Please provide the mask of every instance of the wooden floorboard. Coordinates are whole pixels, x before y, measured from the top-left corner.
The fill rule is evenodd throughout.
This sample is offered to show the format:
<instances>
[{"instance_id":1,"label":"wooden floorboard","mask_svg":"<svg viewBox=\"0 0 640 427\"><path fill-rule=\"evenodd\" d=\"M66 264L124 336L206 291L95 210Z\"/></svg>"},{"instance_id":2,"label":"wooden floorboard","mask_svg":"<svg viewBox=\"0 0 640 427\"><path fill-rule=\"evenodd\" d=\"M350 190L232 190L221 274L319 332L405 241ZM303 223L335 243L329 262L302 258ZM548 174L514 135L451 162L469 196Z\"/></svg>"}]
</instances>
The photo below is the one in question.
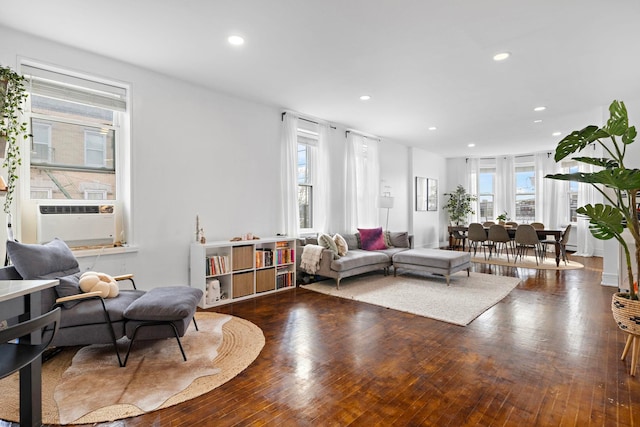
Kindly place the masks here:
<instances>
[{"instance_id":1,"label":"wooden floorboard","mask_svg":"<svg viewBox=\"0 0 640 427\"><path fill-rule=\"evenodd\" d=\"M628 376L629 361L619 361L625 338L613 320L609 305L614 288L601 287L602 259L570 257L586 266L580 270L555 271L522 269L511 267L474 265L473 271L522 278L521 283L505 298L465 328L360 302L330 297L299 288L210 310L245 318L261 327L267 343L255 362L235 378L204 396L171 408L101 426L350 426L430 426L640 426L640 377Z\"/></svg>"}]
</instances>

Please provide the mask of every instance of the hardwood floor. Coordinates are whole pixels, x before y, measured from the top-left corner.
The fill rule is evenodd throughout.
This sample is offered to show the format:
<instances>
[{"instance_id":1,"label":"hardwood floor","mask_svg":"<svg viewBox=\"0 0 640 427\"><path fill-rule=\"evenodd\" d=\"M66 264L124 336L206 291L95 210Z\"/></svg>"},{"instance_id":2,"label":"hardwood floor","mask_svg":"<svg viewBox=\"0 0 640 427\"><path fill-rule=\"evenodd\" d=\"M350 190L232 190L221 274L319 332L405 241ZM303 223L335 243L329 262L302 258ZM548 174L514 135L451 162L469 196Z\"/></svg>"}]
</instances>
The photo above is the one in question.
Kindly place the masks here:
<instances>
[{"instance_id":1,"label":"hardwood floor","mask_svg":"<svg viewBox=\"0 0 640 427\"><path fill-rule=\"evenodd\" d=\"M216 310L250 320L264 330L266 344L258 359L237 377L202 397L172 408L100 426L221 426L244 425L339 426L353 425L468 426L640 426L640 377L628 376L629 361L619 361L626 337L611 319L610 302L614 288L600 286L602 259L571 257L586 265L585 269L559 272L476 265L473 271L519 277L523 280L509 295L466 327L462 327L362 303L326 296L299 288L227 306Z\"/></svg>"}]
</instances>

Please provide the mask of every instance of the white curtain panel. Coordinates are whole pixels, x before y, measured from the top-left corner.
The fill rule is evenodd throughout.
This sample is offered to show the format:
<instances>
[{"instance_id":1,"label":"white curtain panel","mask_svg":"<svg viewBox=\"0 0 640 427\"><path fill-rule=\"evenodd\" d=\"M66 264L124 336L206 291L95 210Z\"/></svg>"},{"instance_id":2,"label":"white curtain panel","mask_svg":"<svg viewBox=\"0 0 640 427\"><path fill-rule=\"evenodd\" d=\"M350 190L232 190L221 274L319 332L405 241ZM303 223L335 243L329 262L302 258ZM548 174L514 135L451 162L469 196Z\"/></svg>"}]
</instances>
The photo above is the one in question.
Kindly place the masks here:
<instances>
[{"instance_id":1,"label":"white curtain panel","mask_svg":"<svg viewBox=\"0 0 640 427\"><path fill-rule=\"evenodd\" d=\"M294 237L298 237L299 220L298 199L297 172L297 138L298 118L292 114L288 113L284 115L282 131L281 152L281 188L282 193L283 229L287 236Z\"/></svg>"},{"instance_id":2,"label":"white curtain panel","mask_svg":"<svg viewBox=\"0 0 640 427\"><path fill-rule=\"evenodd\" d=\"M478 182L479 176L479 164L480 162L478 158L466 158L466 171L467 177L466 188L469 194L477 197L479 194ZM470 215L470 222L479 222L479 217L480 213L479 204L477 200L473 204L473 211L476 213Z\"/></svg>"},{"instance_id":3,"label":"white curtain panel","mask_svg":"<svg viewBox=\"0 0 640 427\"><path fill-rule=\"evenodd\" d=\"M560 173L561 169L559 163L556 163L552 153L536 153L535 158L536 196L536 220L542 222L546 228L556 228L567 225L569 216L568 207L568 182L546 179L545 176L549 174Z\"/></svg>"},{"instance_id":4,"label":"white curtain panel","mask_svg":"<svg viewBox=\"0 0 640 427\"><path fill-rule=\"evenodd\" d=\"M325 232L329 232L330 200L329 195L331 171L330 170L329 147L330 126L327 124L320 123L318 127L317 165L318 173L314 174L314 229Z\"/></svg>"},{"instance_id":5,"label":"white curtain panel","mask_svg":"<svg viewBox=\"0 0 640 427\"><path fill-rule=\"evenodd\" d=\"M577 249L575 255L580 256L589 257L594 256L596 248L596 240L589 230L589 219L578 214L577 235ZM580 183L578 187L578 207L588 204L602 203L602 197L592 185ZM585 148L579 155L594 157L602 157L602 152L597 146L592 145L593 149L589 148ZM579 163L579 171L589 173L598 170L595 166L583 163Z\"/></svg>"},{"instance_id":6,"label":"white curtain panel","mask_svg":"<svg viewBox=\"0 0 640 427\"><path fill-rule=\"evenodd\" d=\"M495 190L496 194L496 199L494 209L494 213L496 216L506 211L509 217L515 220L515 194L516 190L515 177L514 160L513 156L496 157L496 186Z\"/></svg>"},{"instance_id":7,"label":"white curtain panel","mask_svg":"<svg viewBox=\"0 0 640 427\"><path fill-rule=\"evenodd\" d=\"M350 131L347 138L347 157L346 220L347 230L354 232L358 227L363 228L377 227L380 223L379 212L376 206L376 200L379 194L379 149L377 140L365 137Z\"/></svg>"}]
</instances>

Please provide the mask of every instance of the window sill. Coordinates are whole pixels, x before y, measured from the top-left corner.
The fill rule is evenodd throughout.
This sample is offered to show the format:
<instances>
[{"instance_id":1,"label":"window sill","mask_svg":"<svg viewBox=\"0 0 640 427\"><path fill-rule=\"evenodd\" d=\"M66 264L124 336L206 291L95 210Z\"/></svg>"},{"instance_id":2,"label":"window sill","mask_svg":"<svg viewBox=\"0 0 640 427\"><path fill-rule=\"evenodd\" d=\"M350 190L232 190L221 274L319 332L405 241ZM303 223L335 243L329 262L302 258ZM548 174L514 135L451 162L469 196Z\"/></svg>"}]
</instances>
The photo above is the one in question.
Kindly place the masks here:
<instances>
[{"instance_id":1,"label":"window sill","mask_svg":"<svg viewBox=\"0 0 640 427\"><path fill-rule=\"evenodd\" d=\"M118 254L138 252L139 248L138 246L120 246L116 247L104 247L85 249L87 248L76 248L78 249L71 248L74 255L78 258L95 256L106 255L113 255Z\"/></svg>"}]
</instances>

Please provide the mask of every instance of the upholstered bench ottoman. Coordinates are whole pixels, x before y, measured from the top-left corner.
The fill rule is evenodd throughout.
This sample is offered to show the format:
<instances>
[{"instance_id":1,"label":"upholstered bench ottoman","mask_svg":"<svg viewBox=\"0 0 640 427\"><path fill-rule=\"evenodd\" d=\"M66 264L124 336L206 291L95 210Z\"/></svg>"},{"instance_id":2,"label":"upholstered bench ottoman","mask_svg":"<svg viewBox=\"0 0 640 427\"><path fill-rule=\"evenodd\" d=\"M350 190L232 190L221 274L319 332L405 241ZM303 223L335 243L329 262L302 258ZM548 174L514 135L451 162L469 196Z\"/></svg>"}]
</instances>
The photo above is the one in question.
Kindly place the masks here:
<instances>
[{"instance_id":1,"label":"upholstered bench ottoman","mask_svg":"<svg viewBox=\"0 0 640 427\"><path fill-rule=\"evenodd\" d=\"M127 307L123 314L127 320L125 328L126 334L130 341L127 353L123 366L125 366L135 339L142 340L155 340L176 337L184 360L187 360L179 337L183 337L192 319L197 331L197 325L194 318L197 305L203 294L202 290L185 286L171 286L167 287L155 288L147 292Z\"/></svg>"},{"instance_id":2,"label":"upholstered bench ottoman","mask_svg":"<svg viewBox=\"0 0 640 427\"><path fill-rule=\"evenodd\" d=\"M447 286L449 286L451 274L466 269L469 277L470 265L471 267L470 254L467 252L421 248L417 248L393 254L392 260L394 268L394 277L399 267L412 270L423 271L445 275Z\"/></svg>"}]
</instances>

